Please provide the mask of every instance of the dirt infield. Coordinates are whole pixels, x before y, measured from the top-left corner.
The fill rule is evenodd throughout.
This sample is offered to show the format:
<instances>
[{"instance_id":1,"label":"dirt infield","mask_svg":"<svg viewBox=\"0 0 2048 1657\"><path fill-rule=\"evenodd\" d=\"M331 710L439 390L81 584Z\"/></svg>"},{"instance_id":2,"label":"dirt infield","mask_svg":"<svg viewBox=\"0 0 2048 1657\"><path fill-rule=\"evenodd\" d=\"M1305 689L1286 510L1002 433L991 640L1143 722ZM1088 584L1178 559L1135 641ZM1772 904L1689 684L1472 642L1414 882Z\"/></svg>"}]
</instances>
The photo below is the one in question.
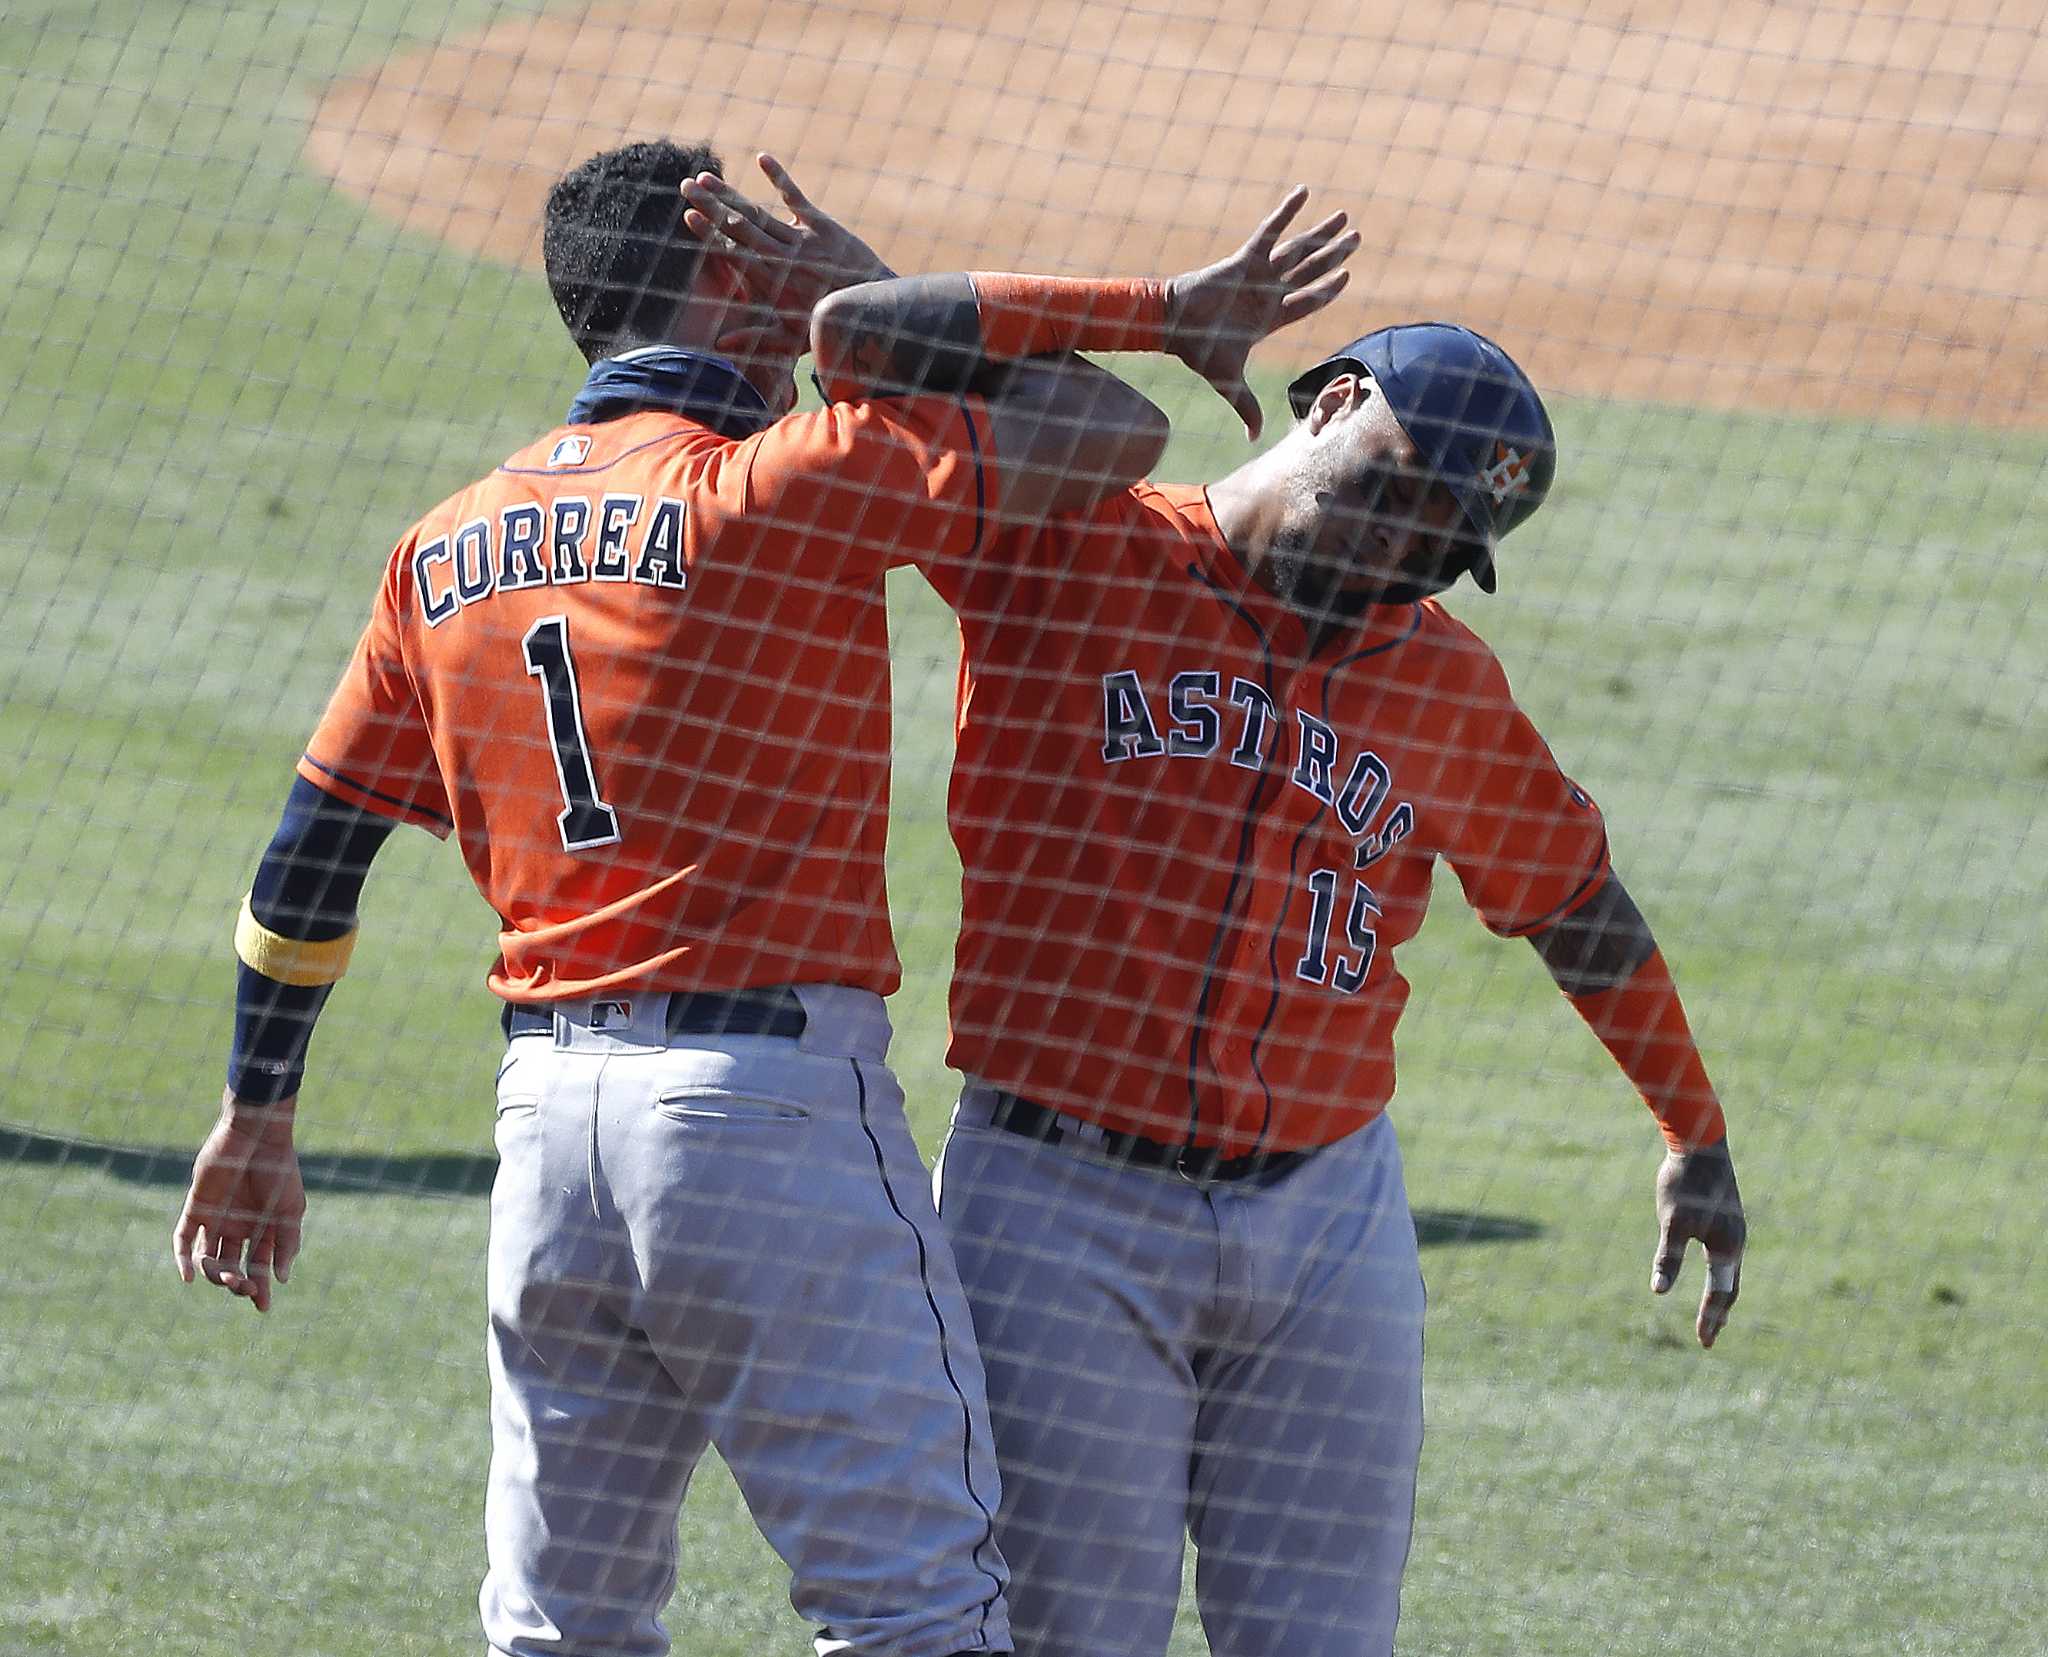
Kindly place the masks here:
<instances>
[{"instance_id":1,"label":"dirt infield","mask_svg":"<svg viewBox=\"0 0 2048 1657\"><path fill-rule=\"evenodd\" d=\"M2048 142L2048 47L2023 0L1891 0L1881 12L1787 0L1390 4L1382 0L1136 0L652 0L507 24L333 83L317 107L306 149L311 162L406 225L509 260L534 261L540 200L553 176L594 148L649 133L714 138L742 182L759 183L747 156L765 146L900 267L1161 271L1212 257L1297 178L1357 213L1368 235L1347 300L1292 352L1386 321L1444 314L1502 334L1542 383L1580 394L2004 425L2048 425Z\"/></svg>"}]
</instances>

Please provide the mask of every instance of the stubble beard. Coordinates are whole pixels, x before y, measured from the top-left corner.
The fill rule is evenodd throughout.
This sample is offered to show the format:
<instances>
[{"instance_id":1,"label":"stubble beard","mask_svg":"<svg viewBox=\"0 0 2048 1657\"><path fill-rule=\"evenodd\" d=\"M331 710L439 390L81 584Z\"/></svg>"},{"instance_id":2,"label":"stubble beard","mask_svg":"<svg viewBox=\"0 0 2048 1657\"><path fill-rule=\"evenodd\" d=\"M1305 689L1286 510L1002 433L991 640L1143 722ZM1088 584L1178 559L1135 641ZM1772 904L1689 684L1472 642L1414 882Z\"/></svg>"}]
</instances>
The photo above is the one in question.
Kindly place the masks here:
<instances>
[{"instance_id":1,"label":"stubble beard","mask_svg":"<svg viewBox=\"0 0 2048 1657\"><path fill-rule=\"evenodd\" d=\"M1335 553L1317 548L1323 510L1317 497L1336 494L1340 481L1332 463L1290 480L1287 511L1269 554L1275 587L1311 631L1342 626L1368 605L1407 604L1441 591L1441 584L1418 581L1371 565L1362 550L1372 530L1363 527L1359 539Z\"/></svg>"},{"instance_id":2,"label":"stubble beard","mask_svg":"<svg viewBox=\"0 0 2048 1657\"><path fill-rule=\"evenodd\" d=\"M1312 631L1341 624L1355 617L1364 606L1409 605L1442 593L1456 579L1420 579L1405 575L1351 580L1359 565L1355 554L1340 567L1316 553L1312 527L1305 529L1292 522L1275 537L1267 558L1274 588Z\"/></svg>"},{"instance_id":3,"label":"stubble beard","mask_svg":"<svg viewBox=\"0 0 2048 1657\"><path fill-rule=\"evenodd\" d=\"M1338 481L1328 465L1316 465L1288 478L1285 510L1267 555L1274 588L1311 630L1331 622L1338 614L1344 579L1351 573L1353 560L1346 556L1339 564L1317 548L1323 510L1318 497L1335 493Z\"/></svg>"},{"instance_id":4,"label":"stubble beard","mask_svg":"<svg viewBox=\"0 0 2048 1657\"><path fill-rule=\"evenodd\" d=\"M1291 531L1277 536L1267 558L1274 589L1311 630L1331 620L1336 612L1333 607L1341 591L1336 571L1314 555L1310 538Z\"/></svg>"}]
</instances>

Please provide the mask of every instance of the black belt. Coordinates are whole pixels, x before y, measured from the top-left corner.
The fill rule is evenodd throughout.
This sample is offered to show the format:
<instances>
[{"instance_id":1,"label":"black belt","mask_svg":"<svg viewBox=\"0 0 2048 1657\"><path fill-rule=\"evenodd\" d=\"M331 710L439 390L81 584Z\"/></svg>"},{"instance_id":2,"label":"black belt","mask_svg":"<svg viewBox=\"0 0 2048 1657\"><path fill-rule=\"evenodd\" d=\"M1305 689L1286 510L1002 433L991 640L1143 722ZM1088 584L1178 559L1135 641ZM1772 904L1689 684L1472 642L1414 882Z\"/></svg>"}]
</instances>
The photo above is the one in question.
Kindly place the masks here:
<instances>
[{"instance_id":1,"label":"black belt","mask_svg":"<svg viewBox=\"0 0 2048 1657\"><path fill-rule=\"evenodd\" d=\"M1313 1150L1256 1151L1233 1157L1222 1156L1219 1147L1166 1142L1127 1132L1101 1128L1101 1150L1112 1160L1150 1169L1174 1171L1195 1183L1275 1176L1293 1169L1314 1154ZM1059 1144L1079 1124L1042 1105L1001 1090L994 1090L995 1102L989 1122L995 1128L1048 1144Z\"/></svg>"},{"instance_id":2,"label":"black belt","mask_svg":"<svg viewBox=\"0 0 2048 1657\"><path fill-rule=\"evenodd\" d=\"M666 1026L667 1035L757 1035L794 1039L803 1036L808 1021L794 990L785 986L724 992L669 992ZM555 1009L549 1004L515 1005L508 1003L501 1014L501 1025L508 1040L516 1036L555 1033ZM628 1003L634 998L630 993L617 999ZM591 998L601 1006L605 997Z\"/></svg>"}]
</instances>

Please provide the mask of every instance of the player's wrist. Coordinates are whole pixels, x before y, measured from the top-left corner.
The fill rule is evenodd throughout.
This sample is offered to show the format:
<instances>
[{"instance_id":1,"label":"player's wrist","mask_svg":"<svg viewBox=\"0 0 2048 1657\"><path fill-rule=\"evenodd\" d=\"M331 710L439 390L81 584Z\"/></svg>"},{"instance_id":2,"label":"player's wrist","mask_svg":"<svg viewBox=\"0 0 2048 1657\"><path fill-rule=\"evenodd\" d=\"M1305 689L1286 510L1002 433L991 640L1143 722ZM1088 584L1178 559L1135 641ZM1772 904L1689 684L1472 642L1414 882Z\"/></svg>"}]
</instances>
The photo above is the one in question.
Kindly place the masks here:
<instances>
[{"instance_id":1,"label":"player's wrist","mask_svg":"<svg viewBox=\"0 0 2048 1657\"><path fill-rule=\"evenodd\" d=\"M297 1094L272 1102L243 1097L230 1088L224 1093L219 1120L230 1132L276 1144L287 1145L291 1142L295 1125Z\"/></svg>"},{"instance_id":2,"label":"player's wrist","mask_svg":"<svg viewBox=\"0 0 2048 1657\"><path fill-rule=\"evenodd\" d=\"M1713 1120L1712 1137L1703 1139L1672 1144L1667 1136L1666 1155L1668 1159L1700 1166L1715 1165L1732 1168L1732 1154L1729 1147L1725 1120L1717 1111Z\"/></svg>"},{"instance_id":3,"label":"player's wrist","mask_svg":"<svg viewBox=\"0 0 2048 1657\"><path fill-rule=\"evenodd\" d=\"M825 294L881 282L898 280L900 274L863 246L859 252L865 255L865 263L857 256L834 267L827 278L824 290Z\"/></svg>"},{"instance_id":4,"label":"player's wrist","mask_svg":"<svg viewBox=\"0 0 2048 1657\"><path fill-rule=\"evenodd\" d=\"M1197 273L1184 273L1168 279L1160 284L1162 292L1162 332L1161 349L1166 355L1183 356L1187 345L1185 337L1189 289Z\"/></svg>"},{"instance_id":5,"label":"player's wrist","mask_svg":"<svg viewBox=\"0 0 2048 1657\"><path fill-rule=\"evenodd\" d=\"M1695 1051L1691 1056L1689 1081L1673 1086L1648 1085L1636 1077L1638 1091L1655 1118L1669 1153L1684 1159L1699 1158L1725 1144L1726 1124L1722 1108Z\"/></svg>"}]
</instances>

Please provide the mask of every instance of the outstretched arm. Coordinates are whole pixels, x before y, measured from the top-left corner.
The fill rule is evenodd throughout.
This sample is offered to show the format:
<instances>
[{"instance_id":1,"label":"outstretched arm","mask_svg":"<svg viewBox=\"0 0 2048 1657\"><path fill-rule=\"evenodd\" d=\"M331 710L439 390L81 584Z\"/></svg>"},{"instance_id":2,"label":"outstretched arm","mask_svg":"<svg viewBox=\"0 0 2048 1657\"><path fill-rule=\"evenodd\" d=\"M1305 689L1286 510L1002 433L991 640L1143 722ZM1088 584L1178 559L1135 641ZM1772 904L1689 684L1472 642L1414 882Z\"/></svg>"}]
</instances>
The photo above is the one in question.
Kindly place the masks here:
<instances>
[{"instance_id":1,"label":"outstretched arm","mask_svg":"<svg viewBox=\"0 0 2048 1657\"><path fill-rule=\"evenodd\" d=\"M892 279L848 287L824 298L812 315L812 344L821 375L857 390L966 390L987 364L1083 350L1153 351L1179 357L1231 403L1255 438L1262 428L1261 410L1244 377L1248 353L1261 339L1331 303L1349 278L1341 266L1360 243L1340 212L1283 241L1282 234L1307 200L1307 191L1297 186L1272 210L1241 246L1215 263L1166 280L1095 280L994 273Z\"/></svg>"},{"instance_id":2,"label":"outstretched arm","mask_svg":"<svg viewBox=\"0 0 2048 1657\"><path fill-rule=\"evenodd\" d=\"M1680 1273L1688 1243L1697 1237L1708 1256L1708 1281L1695 1326L1701 1346L1712 1347L1738 1296L1746 1225L1721 1109L1693 1040L1676 989L1650 928L1619 878L1611 873L1589 901L1530 939L1556 982L1639 1090L1660 1124L1669 1148L1655 1184L1659 1234L1652 1276L1653 1293L1667 1293Z\"/></svg>"},{"instance_id":3,"label":"outstretched arm","mask_svg":"<svg viewBox=\"0 0 2048 1657\"><path fill-rule=\"evenodd\" d=\"M1245 358L1255 341L1329 303L1345 284L1341 264L1358 245L1338 214L1283 242L1280 237L1307 197L1297 189L1228 258L1170 281L1087 281L988 273L896 278L859 242L811 203L778 162L764 154L759 160L792 217L784 221L708 173L683 185L688 228L740 267L756 294L782 316L795 298L814 294L809 327L819 378L829 396L844 400L895 394L974 391L984 395L1004 471L1004 515L1013 520L1081 508L1142 477L1156 464L1169 434L1165 417L1149 400L1107 372L1071 355L1079 350L1156 350L1180 356L1213 384L1257 433L1260 410L1244 379Z\"/></svg>"}]
</instances>

